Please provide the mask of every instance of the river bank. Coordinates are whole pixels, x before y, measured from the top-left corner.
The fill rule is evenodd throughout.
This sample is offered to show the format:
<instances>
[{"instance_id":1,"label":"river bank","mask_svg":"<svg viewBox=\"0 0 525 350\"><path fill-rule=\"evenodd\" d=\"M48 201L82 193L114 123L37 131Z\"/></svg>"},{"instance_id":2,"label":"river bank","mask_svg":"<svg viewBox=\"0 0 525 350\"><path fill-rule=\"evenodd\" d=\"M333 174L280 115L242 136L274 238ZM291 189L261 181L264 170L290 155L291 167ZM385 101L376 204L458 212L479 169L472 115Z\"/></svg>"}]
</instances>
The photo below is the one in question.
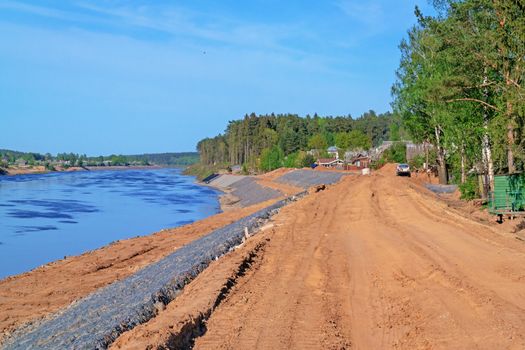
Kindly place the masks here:
<instances>
[{"instance_id":1,"label":"river bank","mask_svg":"<svg viewBox=\"0 0 525 350\"><path fill-rule=\"evenodd\" d=\"M196 222L173 229L166 229L147 236L120 240L99 249L63 259L47 264L28 272L0 280L0 308L3 316L0 320L0 333L7 335L22 324L45 317L96 290L115 281L120 280L135 273L142 268L161 259L172 252L217 228L230 224L278 201L291 192L302 191L300 187L289 187L284 183L275 182L272 186L284 190L280 195L261 202L260 192L246 191L246 186L257 186L256 181L265 182L269 189L272 174L267 174L265 178L241 178L246 196L229 210ZM249 195L257 203L246 206Z\"/></svg>"},{"instance_id":2,"label":"river bank","mask_svg":"<svg viewBox=\"0 0 525 350\"><path fill-rule=\"evenodd\" d=\"M430 191L416 178L397 178L391 166L369 176L343 176L338 183L310 191L308 196L285 207L261 228L260 232L236 249L214 262L191 282L167 305L160 305L150 320L121 334L111 346L116 349L147 348L170 348L194 343L196 348L280 348L285 340L288 348L307 348L313 344L328 348L346 348L353 343L365 348L446 348L458 344L465 348L476 347L476 339L455 331L459 325L471 334L489 334L503 324L507 336L494 339L510 348L525 344L521 300L518 296L525 286L519 277L525 273L519 262L525 258L525 246L516 236L449 206L448 202ZM147 236L120 241L92 252L58 261L35 270L0 282L1 331L5 336L22 324L47 317L96 290L130 276L214 230L235 222L275 202L271 200L251 206L230 210L188 225ZM324 172L284 171L267 175L266 181L308 188L316 177L332 175ZM436 312L450 316L435 322ZM493 319L494 310L501 317ZM383 341L376 336L384 333ZM491 342L487 348L498 346Z\"/></svg>"},{"instance_id":3,"label":"river bank","mask_svg":"<svg viewBox=\"0 0 525 350\"><path fill-rule=\"evenodd\" d=\"M152 165L150 166L97 166L75 167L56 167L55 170L51 170L47 169L43 166L34 166L30 167L26 166L21 167L17 166L11 166L7 168L1 168L5 173L0 175L12 176L17 175L44 174L51 173L67 172L86 171L120 170L141 169L158 169L162 166Z\"/></svg>"},{"instance_id":4,"label":"river bank","mask_svg":"<svg viewBox=\"0 0 525 350\"><path fill-rule=\"evenodd\" d=\"M276 186L314 187L305 198L286 206L245 243L216 261L182 289L173 302L160 304L150 320L121 334L111 346L116 349L147 348L171 348L194 343L196 348L281 348L282 342L287 340L287 348L306 348L314 344L329 348L348 348L352 343L364 348L447 348L458 343L465 348L476 347L477 340L455 331L459 325L471 334L489 334L503 324L507 336L493 338L511 348L525 344L525 321L520 310L524 307L518 293L525 287L520 276L525 273L519 262L525 258L525 247L516 235L451 206L449 201L429 191L418 178L397 178L392 167L387 167L370 176L343 176L333 185L315 187L314 178L323 181L336 174L309 170L281 171L249 181L266 181ZM22 324L47 317L96 290L130 276L192 242L274 203L277 198L247 207L239 207L188 225L142 237L120 241L92 252L58 261L30 272L0 281L0 309L5 316L0 321L0 330L6 336ZM435 321L435 312L449 315L450 319ZM494 310L501 317L493 321ZM385 331L383 340L375 337ZM224 184L234 179L222 178ZM490 342L488 349L498 345Z\"/></svg>"}]
</instances>

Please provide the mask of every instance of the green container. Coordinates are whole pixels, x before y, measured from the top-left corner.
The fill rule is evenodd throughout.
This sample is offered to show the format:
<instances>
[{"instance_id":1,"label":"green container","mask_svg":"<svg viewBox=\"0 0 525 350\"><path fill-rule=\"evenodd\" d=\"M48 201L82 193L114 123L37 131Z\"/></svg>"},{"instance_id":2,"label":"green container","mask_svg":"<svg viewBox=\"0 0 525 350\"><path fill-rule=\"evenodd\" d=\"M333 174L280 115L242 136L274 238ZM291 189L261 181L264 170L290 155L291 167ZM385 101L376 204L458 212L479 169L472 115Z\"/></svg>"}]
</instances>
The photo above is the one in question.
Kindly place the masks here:
<instances>
[{"instance_id":1,"label":"green container","mask_svg":"<svg viewBox=\"0 0 525 350\"><path fill-rule=\"evenodd\" d=\"M500 175L494 177L494 191L489 198L489 207L491 212L495 214L520 211L524 210L525 204L525 174L514 174L512 175Z\"/></svg>"}]
</instances>

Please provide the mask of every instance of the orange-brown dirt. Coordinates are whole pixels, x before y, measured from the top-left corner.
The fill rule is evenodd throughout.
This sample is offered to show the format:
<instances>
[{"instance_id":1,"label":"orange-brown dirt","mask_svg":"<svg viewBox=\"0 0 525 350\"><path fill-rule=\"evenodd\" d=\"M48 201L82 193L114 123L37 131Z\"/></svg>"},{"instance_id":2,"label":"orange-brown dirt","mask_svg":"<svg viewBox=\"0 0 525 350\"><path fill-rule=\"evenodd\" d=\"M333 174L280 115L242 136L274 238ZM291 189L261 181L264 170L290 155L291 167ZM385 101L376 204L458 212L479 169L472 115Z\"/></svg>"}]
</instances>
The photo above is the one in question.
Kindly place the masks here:
<instances>
[{"instance_id":1,"label":"orange-brown dirt","mask_svg":"<svg viewBox=\"0 0 525 350\"><path fill-rule=\"evenodd\" d=\"M263 230L237 249L215 262L184 289L182 293L153 319L119 337L112 347L120 349L176 348L193 344L199 349L525 349L525 243L516 236L477 218L473 221L468 210L452 206L424 188L415 179L395 177L393 166L387 166L370 176L349 177L282 209ZM18 308L30 314L31 306L24 308L24 300L32 301L36 309L43 309L47 301L62 297L58 283L62 282L78 288L82 283L60 276L67 268L68 259L59 263L54 275L30 276L34 284L13 285L8 289L0 282L0 310L8 310L15 317ZM110 270L103 284L141 262L130 262L111 245L98 259L115 259L114 265L91 273ZM159 259L160 252L143 252L132 259L144 259L143 265ZM195 224L208 231L222 224L211 218ZM237 210L223 214L225 224L242 214ZM142 237L158 249L162 241L154 236ZM168 242L165 255L181 244ZM4 296L7 291L15 305L11 306ZM89 270L78 262L76 269ZM146 245L130 239L143 249ZM70 296L61 306L76 298ZM92 258L90 270L97 266ZM181 234L190 226L179 228ZM74 292L67 290L65 299ZM12 280L24 279L24 274Z\"/></svg>"},{"instance_id":2,"label":"orange-brown dirt","mask_svg":"<svg viewBox=\"0 0 525 350\"><path fill-rule=\"evenodd\" d=\"M126 277L147 265L159 260L184 245L208 233L217 228L227 225L272 203L273 200L250 207L222 213L188 225L173 229L167 229L151 235L118 241L105 247L77 256L68 258L48 264L23 274L0 280L0 339L16 327L24 323L36 320L52 313L99 288L115 281Z\"/></svg>"},{"instance_id":3,"label":"orange-brown dirt","mask_svg":"<svg viewBox=\"0 0 525 350\"><path fill-rule=\"evenodd\" d=\"M387 167L371 176L349 177L319 193L315 193L283 209L273 220L273 227L254 237L246 244L215 263L188 286L182 294L154 319L120 337L113 346L124 349L167 348L181 340L176 334L183 328L189 335L194 327L205 333L195 339L195 349L514 349L525 349L525 243L511 234L469 219L466 214L450 207L410 179L395 177L393 167ZM251 252L256 255L248 270L235 274L241 258ZM265 242L262 250L253 248L261 242Z\"/></svg>"},{"instance_id":4,"label":"orange-brown dirt","mask_svg":"<svg viewBox=\"0 0 525 350\"><path fill-rule=\"evenodd\" d=\"M16 175L35 174L44 173L48 172L47 169L46 170L44 166L11 166L6 169L8 175Z\"/></svg>"},{"instance_id":5,"label":"orange-brown dirt","mask_svg":"<svg viewBox=\"0 0 525 350\"><path fill-rule=\"evenodd\" d=\"M86 171L86 169L93 171L112 170L144 169L159 168L159 166L151 165L153 166L105 166L103 167L99 166L79 167L75 166L69 167L55 166L55 170L51 171L40 165L35 166L9 166L6 170L8 175L20 175L37 174L41 174L55 172L65 172Z\"/></svg>"},{"instance_id":6,"label":"orange-brown dirt","mask_svg":"<svg viewBox=\"0 0 525 350\"><path fill-rule=\"evenodd\" d=\"M263 174L257 175L258 178L263 179L270 180L272 181L294 170L295 169L287 168L279 168L272 171Z\"/></svg>"}]
</instances>

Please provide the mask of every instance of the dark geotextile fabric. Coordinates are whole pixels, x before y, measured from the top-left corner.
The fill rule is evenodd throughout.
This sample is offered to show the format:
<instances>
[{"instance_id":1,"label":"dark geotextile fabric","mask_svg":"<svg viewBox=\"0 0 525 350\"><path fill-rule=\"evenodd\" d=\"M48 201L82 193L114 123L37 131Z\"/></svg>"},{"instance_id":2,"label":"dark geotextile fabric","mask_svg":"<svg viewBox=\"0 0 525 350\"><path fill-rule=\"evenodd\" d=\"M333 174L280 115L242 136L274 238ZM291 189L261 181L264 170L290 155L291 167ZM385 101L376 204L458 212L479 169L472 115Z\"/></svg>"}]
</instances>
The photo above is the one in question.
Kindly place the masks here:
<instances>
[{"instance_id":1,"label":"dark geotextile fabric","mask_svg":"<svg viewBox=\"0 0 525 350\"><path fill-rule=\"evenodd\" d=\"M343 176L350 175L341 172L319 171L302 169L298 169L283 175L275 180L278 182L304 188L305 189L314 186L324 184L332 184L340 181Z\"/></svg>"}]
</instances>

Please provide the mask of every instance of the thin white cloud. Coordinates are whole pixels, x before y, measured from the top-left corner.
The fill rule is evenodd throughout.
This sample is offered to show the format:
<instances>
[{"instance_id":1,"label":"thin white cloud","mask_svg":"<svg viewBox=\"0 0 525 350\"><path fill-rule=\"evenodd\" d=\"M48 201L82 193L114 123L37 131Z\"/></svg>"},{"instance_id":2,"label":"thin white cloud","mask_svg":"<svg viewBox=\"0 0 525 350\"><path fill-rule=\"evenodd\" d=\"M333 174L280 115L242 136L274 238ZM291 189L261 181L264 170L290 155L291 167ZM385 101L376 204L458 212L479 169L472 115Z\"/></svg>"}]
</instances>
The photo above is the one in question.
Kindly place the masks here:
<instances>
[{"instance_id":1,"label":"thin white cloud","mask_svg":"<svg viewBox=\"0 0 525 350\"><path fill-rule=\"evenodd\" d=\"M168 5L155 5L136 7L111 7L97 6L90 3L79 3L79 7L106 15L111 16L126 25L154 30L175 36L193 37L203 40L207 40L221 44L238 46L248 48L255 48L278 51L300 56L311 54L304 50L282 44L282 41L300 38L314 41L317 37L299 25L291 23L285 23L268 25L259 23L241 21L223 16L206 13L191 11L185 8Z\"/></svg>"},{"instance_id":2,"label":"thin white cloud","mask_svg":"<svg viewBox=\"0 0 525 350\"><path fill-rule=\"evenodd\" d=\"M134 33L141 30L153 30L165 34L168 40L183 43L190 43L197 52L207 51L236 52L236 54L249 54L255 57L272 57L282 62L288 62L300 66L308 66L313 70L331 73L336 71L331 65L341 59L336 56L324 54L321 48L332 45L341 49L341 45L334 42L330 43L302 23L260 23L238 19L221 14L199 12L171 4L151 4L139 6L123 5L107 2L91 2L79 1L72 3L67 10L26 4L20 1L8 0L7 5L10 9L68 22L68 30L92 31L92 24L97 28L93 30L98 33L102 31L113 36L128 36L141 42L140 37L134 37ZM306 43L306 46L296 45L297 42ZM340 70L339 74L346 74Z\"/></svg>"},{"instance_id":3,"label":"thin white cloud","mask_svg":"<svg viewBox=\"0 0 525 350\"><path fill-rule=\"evenodd\" d=\"M56 19L57 20L71 22L81 22L85 23L102 22L100 19L93 18L92 16L86 15L81 14L69 11L66 11L51 7L47 7L25 3L18 1L6 0L0 3L0 9L9 10L38 16L46 18Z\"/></svg>"},{"instance_id":4,"label":"thin white cloud","mask_svg":"<svg viewBox=\"0 0 525 350\"><path fill-rule=\"evenodd\" d=\"M305 49L289 43L296 41L310 42L312 46L323 43L323 40L300 24L289 23L267 24L243 21L214 14L192 11L186 8L170 5L161 5L157 4L137 6L112 5L107 2L80 2L70 3L74 9L66 10L29 4L19 1L6 0L0 7L21 12L64 21L76 23L78 27L89 31L92 24L104 25L109 33L116 31L126 33L125 28L132 28L142 30L154 30L174 38L191 38L201 40L204 45L208 44L232 46L242 49L270 51L291 56L303 60L309 57L320 61L322 56L315 51Z\"/></svg>"},{"instance_id":5,"label":"thin white cloud","mask_svg":"<svg viewBox=\"0 0 525 350\"><path fill-rule=\"evenodd\" d=\"M48 8L34 5L31 5L15 1L5 0L7 1L0 2L0 9L16 10L17 11L35 14L38 15L48 17L63 19L65 18L64 12L53 9Z\"/></svg>"},{"instance_id":6,"label":"thin white cloud","mask_svg":"<svg viewBox=\"0 0 525 350\"><path fill-rule=\"evenodd\" d=\"M372 1L371 2L367 2L356 0L339 0L336 4L339 9L347 16L366 26L366 30L372 32L369 34L375 34L382 31L385 26L385 19L386 21L385 11L383 7L380 3Z\"/></svg>"}]
</instances>

